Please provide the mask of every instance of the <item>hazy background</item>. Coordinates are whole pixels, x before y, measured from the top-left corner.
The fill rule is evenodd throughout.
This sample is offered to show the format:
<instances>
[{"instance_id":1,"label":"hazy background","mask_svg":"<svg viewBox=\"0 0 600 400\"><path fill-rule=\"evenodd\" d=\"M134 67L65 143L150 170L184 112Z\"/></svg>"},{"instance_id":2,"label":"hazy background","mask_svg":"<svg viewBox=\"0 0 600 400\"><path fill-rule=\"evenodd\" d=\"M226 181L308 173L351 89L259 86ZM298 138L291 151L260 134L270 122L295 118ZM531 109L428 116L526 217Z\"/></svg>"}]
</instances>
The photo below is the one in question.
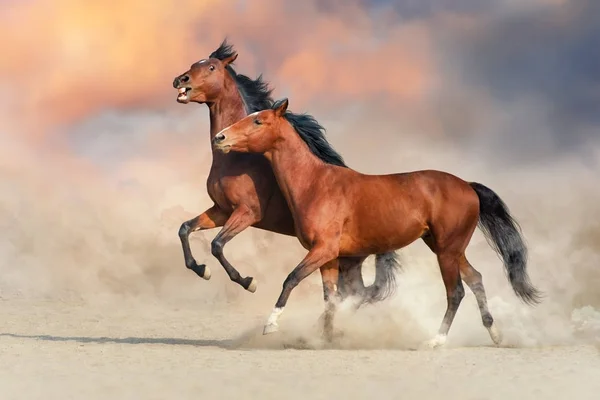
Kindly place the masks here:
<instances>
[{"instance_id":1,"label":"hazy background","mask_svg":"<svg viewBox=\"0 0 600 400\"><path fill-rule=\"evenodd\" d=\"M204 187L210 164L208 109L203 104L177 105L172 80L192 63L208 56L226 36L239 53L235 69L253 77L261 73L275 88L275 97L289 97L291 110L312 113L328 130L328 138L353 168L366 173L386 173L428 168L441 169L490 186L505 200L521 224L530 247L530 274L534 283L548 296L539 308L524 307L513 295L500 263L478 231L467 253L473 265L483 273L492 312L512 343L521 345L554 344L587 339L600 332L600 56L600 2L592 0L405 0L209 1L123 0L109 4L94 0L0 0L0 223L0 297L10 303L11 299L46 299L93 304L130 301L141 304L188 304L210 317L211 306L268 315L283 280L305 253L295 239L249 229L226 246L225 254L242 273L259 278L259 291L253 295L230 283L208 247L217 230L193 234L192 247L197 260L209 264L214 276L207 283L185 269L176 230L183 220L201 213L211 204ZM398 332L433 334L439 325L445 308L444 288L433 255L419 242L402 251L407 269L399 279L399 293L388 302L340 319L358 339L378 334L378 342L394 345ZM468 292L451 333L459 345L490 341L481 325L474 296ZM319 313L322 307L320 277L315 273L294 292L284 320L291 326L301 312Z\"/></svg>"}]
</instances>

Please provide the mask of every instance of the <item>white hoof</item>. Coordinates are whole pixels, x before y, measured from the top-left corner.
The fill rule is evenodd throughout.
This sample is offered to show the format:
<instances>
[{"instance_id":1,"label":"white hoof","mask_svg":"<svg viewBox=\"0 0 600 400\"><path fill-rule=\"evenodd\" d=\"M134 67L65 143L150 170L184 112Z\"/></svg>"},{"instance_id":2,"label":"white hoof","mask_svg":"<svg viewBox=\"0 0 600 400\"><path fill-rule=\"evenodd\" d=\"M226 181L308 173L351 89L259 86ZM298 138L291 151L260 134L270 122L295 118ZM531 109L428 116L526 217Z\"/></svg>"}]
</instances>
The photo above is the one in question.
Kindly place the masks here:
<instances>
[{"instance_id":1,"label":"white hoof","mask_svg":"<svg viewBox=\"0 0 600 400\"><path fill-rule=\"evenodd\" d=\"M421 347L427 349L434 349L444 345L446 343L447 337L446 335L437 334L434 338L423 343Z\"/></svg>"},{"instance_id":2,"label":"white hoof","mask_svg":"<svg viewBox=\"0 0 600 400\"><path fill-rule=\"evenodd\" d=\"M204 275L201 277L206 280L210 280L210 279L212 275L210 268L207 266L205 266Z\"/></svg>"},{"instance_id":3,"label":"white hoof","mask_svg":"<svg viewBox=\"0 0 600 400\"><path fill-rule=\"evenodd\" d=\"M500 345L502 343L503 337L500 331L496 326L494 322L488 329L491 338L496 345Z\"/></svg>"},{"instance_id":4,"label":"white hoof","mask_svg":"<svg viewBox=\"0 0 600 400\"><path fill-rule=\"evenodd\" d=\"M249 292L254 293L256 292L257 288L257 280L254 278L252 278L251 282L247 289Z\"/></svg>"},{"instance_id":5,"label":"white hoof","mask_svg":"<svg viewBox=\"0 0 600 400\"><path fill-rule=\"evenodd\" d=\"M279 329L278 324L274 323L272 323L264 326L263 333L263 335L265 335L277 332Z\"/></svg>"}]
</instances>

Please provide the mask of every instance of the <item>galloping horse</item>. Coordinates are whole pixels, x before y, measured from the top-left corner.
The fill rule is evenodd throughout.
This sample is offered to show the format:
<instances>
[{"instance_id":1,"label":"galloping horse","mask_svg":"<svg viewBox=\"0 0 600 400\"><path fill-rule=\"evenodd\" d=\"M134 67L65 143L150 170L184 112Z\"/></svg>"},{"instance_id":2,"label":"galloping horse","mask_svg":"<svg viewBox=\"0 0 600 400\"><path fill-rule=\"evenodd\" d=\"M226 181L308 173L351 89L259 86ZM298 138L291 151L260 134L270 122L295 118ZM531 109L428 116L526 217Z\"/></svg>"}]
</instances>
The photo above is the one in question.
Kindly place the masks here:
<instances>
[{"instance_id":1,"label":"galloping horse","mask_svg":"<svg viewBox=\"0 0 600 400\"><path fill-rule=\"evenodd\" d=\"M257 289L257 281L251 277L242 278L238 271L228 262L223 253L224 246L238 234L250 226L294 237L296 231L292 215L278 186L270 166L263 156L251 154L237 154L225 157L222 153L213 151L213 159L207 182L207 191L214 205L200 215L182 224L179 231L186 266L204 279L210 279L212 271L206 266L197 264L190 249L189 236L194 231L223 227L211 243L211 251L226 271L230 279L252 293ZM243 118L250 113L270 107L273 103L270 89L260 76L255 80L236 73L232 66L238 55L225 40L209 57L193 64L189 70L174 79L173 85L179 92L177 102L185 104L192 102L208 104L210 116L210 136L211 140L219 131ZM356 295L362 297L362 303L369 303L383 300L393 293L395 279L394 271L400 267L394 252L385 252L376 254L376 275L374 284L365 289L361 274L361 268L364 258L340 259L339 289L345 295ZM323 128L313 119L303 115L289 114L291 118L302 128L302 139L314 155L324 163L346 167L342 157L328 145L322 133Z\"/></svg>"},{"instance_id":2,"label":"galloping horse","mask_svg":"<svg viewBox=\"0 0 600 400\"><path fill-rule=\"evenodd\" d=\"M246 153L263 154L272 167L278 183L293 214L298 239L309 252L299 265L292 271L284 282L282 291L264 329L264 334L277 331L277 322L294 287L318 268L321 272L326 302L326 329L331 330L340 257L363 257L368 254L388 252L404 247L421 238L437 256L447 296L447 309L437 335L427 343L433 348L444 343L464 293L461 277L476 296L483 323L495 344L499 344L502 338L489 311L481 274L471 266L465 255L465 250L478 224L489 242L502 258L513 290L525 303L534 304L539 302L540 292L531 285L526 270L527 250L517 225L503 201L490 189L480 183L469 183L451 174L433 170L384 175L366 175L350 169L327 164L314 155L299 134L302 129L287 110L288 100L284 99L277 102L269 109L254 113L218 133L213 139L213 148L223 153L242 154Z\"/></svg>"}]
</instances>

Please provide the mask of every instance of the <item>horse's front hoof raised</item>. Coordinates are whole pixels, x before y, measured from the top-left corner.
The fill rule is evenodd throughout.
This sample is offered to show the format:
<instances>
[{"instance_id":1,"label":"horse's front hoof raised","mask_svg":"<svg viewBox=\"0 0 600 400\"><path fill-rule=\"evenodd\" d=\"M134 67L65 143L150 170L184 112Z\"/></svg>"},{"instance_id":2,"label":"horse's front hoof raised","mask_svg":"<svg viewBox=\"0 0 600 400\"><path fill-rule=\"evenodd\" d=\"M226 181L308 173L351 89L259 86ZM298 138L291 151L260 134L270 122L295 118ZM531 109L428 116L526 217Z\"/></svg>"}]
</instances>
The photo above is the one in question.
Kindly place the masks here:
<instances>
[{"instance_id":1,"label":"horse's front hoof raised","mask_svg":"<svg viewBox=\"0 0 600 400\"><path fill-rule=\"evenodd\" d=\"M255 293L257 289L257 280L254 278L250 278L250 282L247 287L246 290L252 293Z\"/></svg>"},{"instance_id":2,"label":"horse's front hoof raised","mask_svg":"<svg viewBox=\"0 0 600 400\"><path fill-rule=\"evenodd\" d=\"M204 275L203 273L202 278L206 280L210 280L211 276L212 276L212 272L211 272L210 268L204 265Z\"/></svg>"},{"instance_id":3,"label":"horse's front hoof raised","mask_svg":"<svg viewBox=\"0 0 600 400\"><path fill-rule=\"evenodd\" d=\"M198 265L194 260L192 264L188 264L188 268L198 275L200 277L206 280L210 280L210 279L212 275L210 268L203 264Z\"/></svg>"}]
</instances>

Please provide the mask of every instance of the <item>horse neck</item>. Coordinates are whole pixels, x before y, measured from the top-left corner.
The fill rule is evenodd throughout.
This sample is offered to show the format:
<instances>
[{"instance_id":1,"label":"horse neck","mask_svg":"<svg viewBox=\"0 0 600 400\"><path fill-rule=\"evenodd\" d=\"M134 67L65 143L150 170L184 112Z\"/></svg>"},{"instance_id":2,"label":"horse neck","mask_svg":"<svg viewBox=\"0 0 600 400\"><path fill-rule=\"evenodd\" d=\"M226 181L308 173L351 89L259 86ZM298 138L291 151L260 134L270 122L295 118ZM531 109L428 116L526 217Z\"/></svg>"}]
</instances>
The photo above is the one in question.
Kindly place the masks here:
<instances>
[{"instance_id":1,"label":"horse neck","mask_svg":"<svg viewBox=\"0 0 600 400\"><path fill-rule=\"evenodd\" d=\"M223 90L218 99L209 105L210 125L210 137L211 141L221 130L244 118L247 114L246 106L234 80L229 74L226 74L225 82Z\"/></svg>"},{"instance_id":2,"label":"horse neck","mask_svg":"<svg viewBox=\"0 0 600 400\"><path fill-rule=\"evenodd\" d=\"M326 168L326 164L311 152L308 146L299 136L291 125L287 122L281 122L281 138L273 149L264 154L271 164L279 186L293 214L295 205L303 203L307 196L311 196L311 190L315 176L322 172Z\"/></svg>"}]
</instances>

